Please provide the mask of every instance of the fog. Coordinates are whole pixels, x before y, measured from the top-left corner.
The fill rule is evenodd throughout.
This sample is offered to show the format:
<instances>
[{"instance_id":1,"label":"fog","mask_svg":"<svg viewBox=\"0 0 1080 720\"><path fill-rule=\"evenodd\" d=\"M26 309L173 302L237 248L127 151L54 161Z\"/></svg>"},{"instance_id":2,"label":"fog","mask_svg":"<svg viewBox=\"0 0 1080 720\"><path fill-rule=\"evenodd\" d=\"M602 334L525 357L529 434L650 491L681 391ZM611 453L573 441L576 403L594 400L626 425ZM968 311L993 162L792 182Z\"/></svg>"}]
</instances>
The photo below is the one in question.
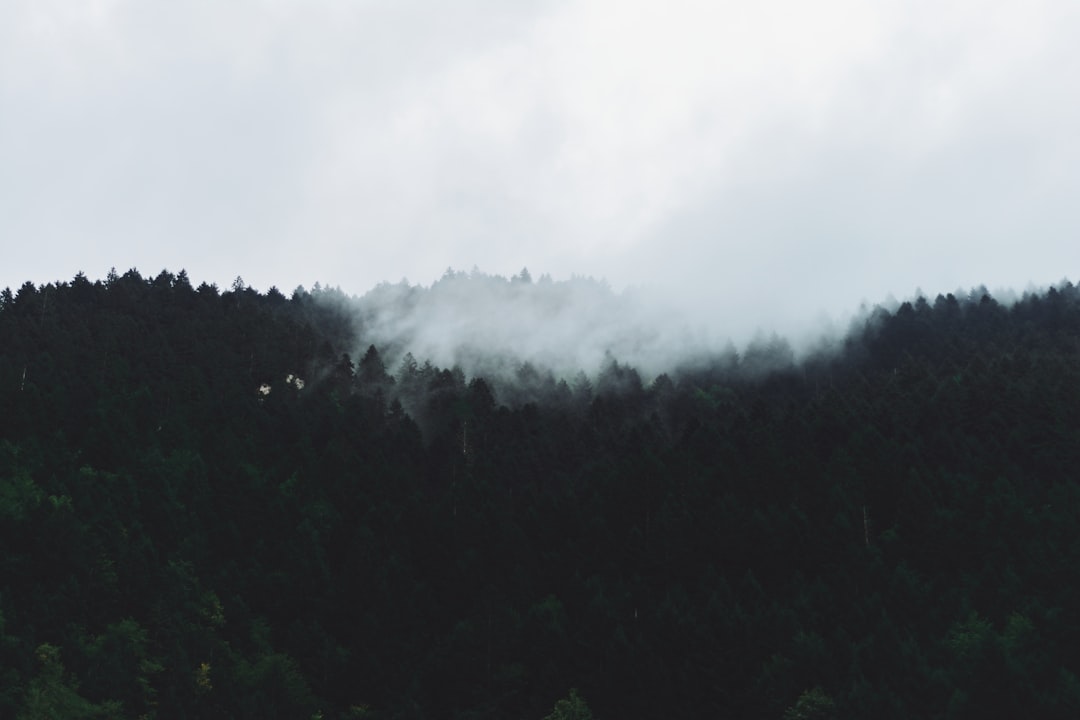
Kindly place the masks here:
<instances>
[{"instance_id":1,"label":"fog","mask_svg":"<svg viewBox=\"0 0 1080 720\"><path fill-rule=\"evenodd\" d=\"M531 391L562 380L572 386L611 374L612 367L634 370L644 384L662 375L703 369L753 381L780 370L798 369L805 361L834 358L886 313L895 313L902 303L948 295L975 304L986 294L1008 307L1026 293L1044 293L1047 287L995 288L920 289L899 298L889 294L833 317L820 314L816 322L800 321L783 330L750 321L731 324L732 307L711 317L709 303L691 308L657 291L633 288L616 291L605 280L579 275L556 279L545 273L535 277L526 268L510 277L486 273L476 268L468 272L449 269L431 284L381 283L361 296L349 297L340 292L316 293L316 297L339 305L354 321L358 342L351 354L356 361L374 344L390 374L399 374L407 353L419 364L429 362L437 368L454 369L469 379L481 376L498 389L501 401L528 399ZM750 318L760 317L760 309L748 304L735 310Z\"/></svg>"},{"instance_id":2,"label":"fog","mask_svg":"<svg viewBox=\"0 0 1080 720\"><path fill-rule=\"evenodd\" d=\"M1055 282L1079 268L1080 95L1070 91L1080 71L1080 5L1069 0L743 2L559 0L374 3L331 0L244 0L240 3L5 0L0 10L0 287L136 267L151 273L168 266L224 287L238 275L258 287L321 283L355 294L404 276L427 287L449 266L510 276L525 266L567 280L574 273L606 279L649 335L648 312L673 304L681 328L656 331L742 346L757 335L813 336L830 323L842 328L861 303L984 283L993 287ZM579 338L561 325L569 317L590 318L603 307L560 314L555 337ZM514 339L515 344L546 346L546 333ZM445 350L446 342L425 332L426 344ZM667 339L625 342L664 347Z\"/></svg>"},{"instance_id":3,"label":"fog","mask_svg":"<svg viewBox=\"0 0 1080 720\"><path fill-rule=\"evenodd\" d=\"M557 280L545 274L534 279L527 269L509 278L475 270L468 272L449 270L430 286L386 282L346 303L356 320L361 347L355 349L358 358L370 343L377 347L392 372L406 353L443 368L458 367L467 375L506 380L518 377L524 364L569 382L581 371L591 378L614 361L635 368L646 381L666 372L737 354L759 359L768 354L772 363L777 353L764 353L767 346L791 358L824 345L840 336L835 325L822 324L816 336L804 335L793 348L786 338L759 331L752 334L732 335L716 324L711 325L653 292L638 289L614 290L605 281L579 275Z\"/></svg>"}]
</instances>

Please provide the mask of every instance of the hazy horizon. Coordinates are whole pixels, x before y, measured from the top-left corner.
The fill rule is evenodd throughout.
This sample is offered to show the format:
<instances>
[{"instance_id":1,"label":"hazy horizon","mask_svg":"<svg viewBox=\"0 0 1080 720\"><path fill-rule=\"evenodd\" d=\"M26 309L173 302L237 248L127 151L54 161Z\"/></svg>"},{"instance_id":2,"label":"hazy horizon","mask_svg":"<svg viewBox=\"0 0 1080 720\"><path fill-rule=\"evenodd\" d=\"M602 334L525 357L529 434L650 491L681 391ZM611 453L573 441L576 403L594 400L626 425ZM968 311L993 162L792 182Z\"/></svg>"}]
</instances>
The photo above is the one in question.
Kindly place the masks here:
<instances>
[{"instance_id":1,"label":"hazy horizon","mask_svg":"<svg viewBox=\"0 0 1080 720\"><path fill-rule=\"evenodd\" d=\"M0 7L0 287L137 268L150 275L166 268L227 287L237 275L257 288L325 285L360 294L384 281L436 282L448 266L510 276L524 267L562 279L579 273L658 298L721 332L744 338L757 331L804 335L883 299L976 286L1017 290L1056 283L1079 269L1080 97L1066 91L1080 72L1080 6L1066 0L905 2L735 3L539 0L510 4L471 0L458 4L247 0L232 4L114 0L76 5L48 0L11 0Z\"/></svg>"},{"instance_id":2,"label":"hazy horizon","mask_svg":"<svg viewBox=\"0 0 1080 720\"><path fill-rule=\"evenodd\" d=\"M526 386L519 374L524 364L570 383L580 372L593 379L614 361L636 369L646 383L663 373L730 362L765 362L778 369L814 356L843 350L845 338L859 336L878 308L894 312L902 302L953 294L960 300L977 300L984 291L1006 306L1031 291L1042 292L1048 288L996 289L980 286L885 297L853 309L841 318L821 317L816 324L804 324L787 333L778 327L725 328L710 324L706 314L695 314L642 289L615 290L606 280L578 275L557 279L546 273L535 275L526 269L509 277L473 269L468 272L449 269L429 284L381 282L360 295L316 282L312 287L273 288L288 296L300 291L351 316L358 339L350 354L356 363L371 344L378 348L389 371L396 375L407 352L421 363L428 361L441 368L459 367L468 377L485 377L507 388ZM236 279L224 287L188 275L192 288L211 283L222 293L234 289ZM266 294L271 288L256 288L241 277L243 288ZM132 268L147 282L157 277ZM756 369L746 365L740 372L753 376ZM92 282L109 280L86 276Z\"/></svg>"}]
</instances>

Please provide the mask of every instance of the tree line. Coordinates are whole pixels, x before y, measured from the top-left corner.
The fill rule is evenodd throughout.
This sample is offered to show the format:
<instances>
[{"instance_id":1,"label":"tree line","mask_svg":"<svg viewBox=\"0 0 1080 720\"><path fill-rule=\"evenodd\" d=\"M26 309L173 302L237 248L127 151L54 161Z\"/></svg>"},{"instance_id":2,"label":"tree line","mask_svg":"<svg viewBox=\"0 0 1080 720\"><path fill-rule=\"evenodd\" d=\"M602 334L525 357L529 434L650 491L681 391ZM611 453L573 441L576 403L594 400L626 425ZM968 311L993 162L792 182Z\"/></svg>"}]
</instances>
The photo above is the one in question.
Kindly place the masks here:
<instances>
[{"instance_id":1,"label":"tree line","mask_svg":"<svg viewBox=\"0 0 1080 720\"><path fill-rule=\"evenodd\" d=\"M406 354L390 367L334 291L257 292L239 280L226 290L166 272L149 278L132 271L0 292L0 716L20 718L400 718L741 717L745 718L1075 716L1080 708L1080 485L1080 291L1069 282L1003 305L981 289L875 309L831 351L795 362L782 340L729 352L649 378L612 355L597 374L566 377L523 363L510 378L474 376Z\"/></svg>"}]
</instances>

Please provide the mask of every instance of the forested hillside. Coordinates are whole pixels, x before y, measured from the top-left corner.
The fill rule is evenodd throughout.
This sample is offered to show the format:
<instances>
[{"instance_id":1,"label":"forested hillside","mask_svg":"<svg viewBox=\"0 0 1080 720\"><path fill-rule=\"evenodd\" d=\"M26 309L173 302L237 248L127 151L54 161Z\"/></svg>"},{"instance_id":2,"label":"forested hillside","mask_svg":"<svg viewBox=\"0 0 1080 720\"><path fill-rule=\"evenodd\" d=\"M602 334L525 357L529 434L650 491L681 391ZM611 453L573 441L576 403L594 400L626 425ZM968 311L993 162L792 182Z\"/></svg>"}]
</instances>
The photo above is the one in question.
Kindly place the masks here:
<instances>
[{"instance_id":1,"label":"forested hillside","mask_svg":"<svg viewBox=\"0 0 1080 720\"><path fill-rule=\"evenodd\" d=\"M150 279L131 271L96 282L84 278L0 294L0 718L523 718L563 717L630 718L1076 718L1080 702L1080 290L1068 283L1005 306L982 292L920 300L870 314L831 352L799 361L782 341L673 366L655 379L612 353L598 373L566 376L528 363L491 378L436 364L403 344L380 346L338 291L256 292L239 281L226 291L165 272Z\"/></svg>"}]
</instances>

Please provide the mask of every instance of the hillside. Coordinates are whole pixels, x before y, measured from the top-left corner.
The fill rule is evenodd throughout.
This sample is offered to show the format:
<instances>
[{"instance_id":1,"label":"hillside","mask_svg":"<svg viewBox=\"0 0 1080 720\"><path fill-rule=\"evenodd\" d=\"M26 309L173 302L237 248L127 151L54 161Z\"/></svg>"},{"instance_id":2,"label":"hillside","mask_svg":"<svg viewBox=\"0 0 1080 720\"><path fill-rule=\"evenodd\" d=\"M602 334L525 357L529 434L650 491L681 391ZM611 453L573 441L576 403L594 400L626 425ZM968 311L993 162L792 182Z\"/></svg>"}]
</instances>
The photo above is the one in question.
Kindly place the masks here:
<instances>
[{"instance_id":1,"label":"hillside","mask_svg":"<svg viewBox=\"0 0 1080 720\"><path fill-rule=\"evenodd\" d=\"M926 298L870 313L831 350L797 360L782 339L679 358L677 335L619 336L591 369L573 373L564 353L551 366L510 355L484 356L483 335L448 367L441 355L454 332L415 346L417 333L386 332L385 319L337 291L258 292L239 281L227 291L166 272L150 279L131 271L94 282L86 277L0 294L0 717L140 718L542 718L575 687L596 717L881 718L1076 717L1080 697L1080 290L1068 283L1005 305L983 292ZM386 303L425 303L436 318L445 287L427 293L381 290ZM591 302L614 296L591 280L572 285ZM534 293L557 307L561 284ZM516 293L485 277L492 293Z\"/></svg>"}]
</instances>

